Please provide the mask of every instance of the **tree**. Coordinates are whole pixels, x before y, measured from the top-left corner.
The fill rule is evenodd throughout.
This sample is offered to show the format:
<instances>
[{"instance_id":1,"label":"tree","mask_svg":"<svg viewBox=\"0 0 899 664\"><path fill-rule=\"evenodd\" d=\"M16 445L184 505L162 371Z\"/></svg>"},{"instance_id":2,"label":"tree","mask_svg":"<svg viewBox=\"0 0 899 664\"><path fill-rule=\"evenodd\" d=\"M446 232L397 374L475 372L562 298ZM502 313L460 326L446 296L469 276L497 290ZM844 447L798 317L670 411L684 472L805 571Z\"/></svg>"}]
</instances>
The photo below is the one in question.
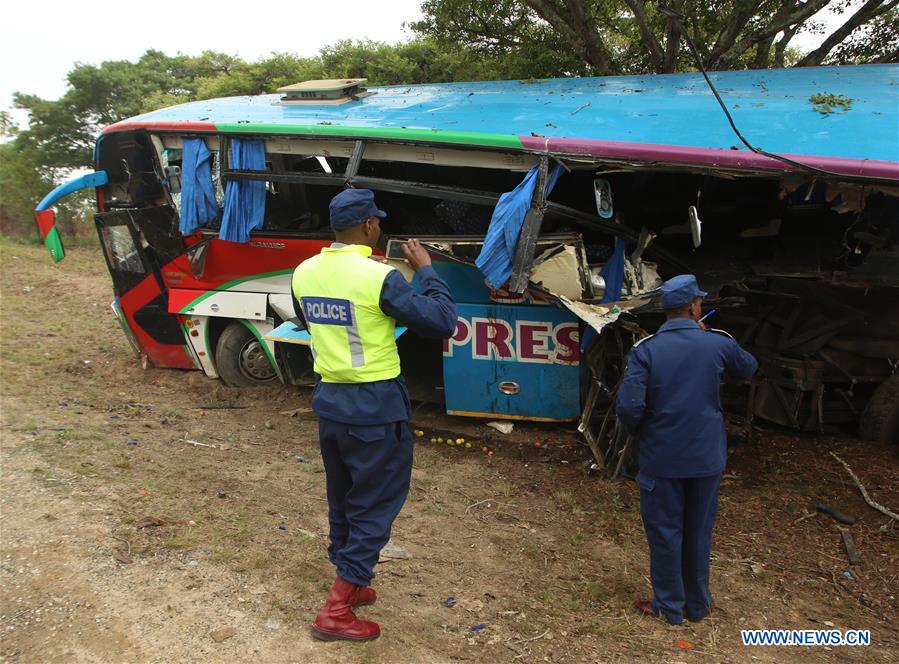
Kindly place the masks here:
<instances>
[{"instance_id":1,"label":"tree","mask_svg":"<svg viewBox=\"0 0 899 664\"><path fill-rule=\"evenodd\" d=\"M567 52L580 63L571 69L578 74L585 68L592 74L643 73L666 73L694 68L692 57L683 47L681 25L695 42L705 69L761 68L788 64L792 41L798 33L821 28L812 18L824 8L846 17L843 23L825 38L821 46L794 64L820 64L847 39L858 37L860 31L881 25L882 50L870 54L857 47L855 57L878 60L889 54L889 21L899 0L714 0L706 3L693 0L670 0L666 3L653 3L642 0L425 0L422 5L424 18L412 26L420 34L448 42L461 42L488 53L539 52L545 48Z\"/></svg>"}]
</instances>

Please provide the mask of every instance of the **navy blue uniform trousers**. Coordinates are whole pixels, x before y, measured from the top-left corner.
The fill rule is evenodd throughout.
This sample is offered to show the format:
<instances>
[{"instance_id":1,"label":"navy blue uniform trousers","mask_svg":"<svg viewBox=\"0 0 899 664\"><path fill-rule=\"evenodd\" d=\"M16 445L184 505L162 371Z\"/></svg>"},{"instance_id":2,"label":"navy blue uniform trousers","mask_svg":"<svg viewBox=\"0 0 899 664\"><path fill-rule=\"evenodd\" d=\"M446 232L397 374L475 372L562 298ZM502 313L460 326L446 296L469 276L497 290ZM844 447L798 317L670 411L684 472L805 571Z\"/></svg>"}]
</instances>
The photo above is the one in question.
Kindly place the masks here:
<instances>
[{"instance_id":1,"label":"navy blue uniform trousers","mask_svg":"<svg viewBox=\"0 0 899 664\"><path fill-rule=\"evenodd\" d=\"M370 425L345 424L319 416L320 447L326 473L330 533L329 558L336 567L338 576L351 583L366 586L370 584L380 551L389 539L392 524L405 502L410 485L413 456L413 442L407 421Z\"/></svg>"},{"instance_id":2,"label":"navy blue uniform trousers","mask_svg":"<svg viewBox=\"0 0 899 664\"><path fill-rule=\"evenodd\" d=\"M709 585L712 532L714 526L721 475L696 478L659 478L639 472L636 479L640 488L642 517L650 551L650 568L653 591L653 609L663 614L671 624L682 623L685 616L690 620L699 620L708 614L712 601Z\"/></svg>"}]
</instances>

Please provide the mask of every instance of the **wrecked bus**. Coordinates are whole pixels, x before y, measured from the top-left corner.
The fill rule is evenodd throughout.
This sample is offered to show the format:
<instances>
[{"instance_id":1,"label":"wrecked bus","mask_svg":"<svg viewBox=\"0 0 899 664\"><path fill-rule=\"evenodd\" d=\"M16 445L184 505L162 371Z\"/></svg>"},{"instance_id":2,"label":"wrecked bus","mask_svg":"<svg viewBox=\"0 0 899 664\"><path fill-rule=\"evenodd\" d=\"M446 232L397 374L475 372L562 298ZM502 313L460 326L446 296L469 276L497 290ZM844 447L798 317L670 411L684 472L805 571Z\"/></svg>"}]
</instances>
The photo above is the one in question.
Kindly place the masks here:
<instances>
[{"instance_id":1,"label":"wrecked bus","mask_svg":"<svg viewBox=\"0 0 899 664\"><path fill-rule=\"evenodd\" d=\"M412 396L443 402L450 415L576 422L597 458L620 467L629 443L611 407L629 347L664 320L655 292L663 279L688 270L700 276L713 326L725 328L761 359L761 376L730 393L729 404L746 417L812 431L856 421L868 437L899 436L897 360L899 356L899 138L899 66L876 65L714 73L710 77L731 117L717 104L708 84L697 74L364 87L365 80L306 81L267 95L198 101L147 113L105 128L96 142L94 172L58 188L42 201L36 214L41 234L56 261L65 256L51 207L62 195L87 187L96 188L96 226L113 283L115 315L145 365L198 369L233 386L314 383L307 343L291 320L290 274L296 265L329 244L328 201L344 187L371 188L385 211L383 252L393 261L395 243L412 235L423 240L460 306L456 334L442 345L407 332L397 340Z\"/></svg>"}]
</instances>

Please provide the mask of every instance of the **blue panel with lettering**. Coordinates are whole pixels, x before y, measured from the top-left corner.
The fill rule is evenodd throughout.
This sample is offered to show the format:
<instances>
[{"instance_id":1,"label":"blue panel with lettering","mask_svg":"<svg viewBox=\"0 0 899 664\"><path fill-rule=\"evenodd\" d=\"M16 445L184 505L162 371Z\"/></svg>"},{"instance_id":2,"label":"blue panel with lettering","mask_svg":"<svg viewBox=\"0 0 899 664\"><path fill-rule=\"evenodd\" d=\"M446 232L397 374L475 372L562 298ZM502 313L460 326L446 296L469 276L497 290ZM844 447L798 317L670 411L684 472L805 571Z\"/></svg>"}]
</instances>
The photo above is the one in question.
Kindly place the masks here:
<instances>
[{"instance_id":1,"label":"blue panel with lettering","mask_svg":"<svg viewBox=\"0 0 899 664\"><path fill-rule=\"evenodd\" d=\"M320 297L303 297L301 299L306 320L312 323L328 325L354 326L352 302L344 299Z\"/></svg>"},{"instance_id":2,"label":"blue panel with lettering","mask_svg":"<svg viewBox=\"0 0 899 664\"><path fill-rule=\"evenodd\" d=\"M547 306L490 304L459 304L456 331L443 345L444 381L446 407L448 414L534 420L573 420L580 415L580 320L569 311Z\"/></svg>"}]
</instances>

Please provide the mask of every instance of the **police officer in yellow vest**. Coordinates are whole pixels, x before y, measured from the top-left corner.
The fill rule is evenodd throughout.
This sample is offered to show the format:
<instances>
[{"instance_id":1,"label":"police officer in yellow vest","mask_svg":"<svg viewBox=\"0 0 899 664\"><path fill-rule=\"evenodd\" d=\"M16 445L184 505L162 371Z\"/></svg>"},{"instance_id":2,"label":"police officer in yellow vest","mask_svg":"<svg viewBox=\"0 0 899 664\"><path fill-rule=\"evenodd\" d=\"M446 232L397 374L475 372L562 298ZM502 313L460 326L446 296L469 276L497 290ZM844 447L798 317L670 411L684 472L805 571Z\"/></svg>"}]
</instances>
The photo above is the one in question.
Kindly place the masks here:
<instances>
[{"instance_id":1,"label":"police officer in yellow vest","mask_svg":"<svg viewBox=\"0 0 899 664\"><path fill-rule=\"evenodd\" d=\"M371 640L381 635L377 623L356 618L353 607L373 603L377 595L370 585L381 548L388 542L391 526L406 499L410 482L413 452L409 427L410 407L395 341L395 327L398 322L423 337L448 338L455 332L457 310L447 287L434 270L427 252L414 238L403 245L403 253L421 281L420 295L396 270L370 257L380 235L380 220L387 215L376 207L372 191L347 188L330 201L330 222L337 241L297 267L292 282L296 311L305 320L312 339L315 372L322 376L311 401L319 420L320 445L326 473L330 531L329 558L338 571L325 605L313 621L313 635L322 640Z\"/></svg>"}]
</instances>

